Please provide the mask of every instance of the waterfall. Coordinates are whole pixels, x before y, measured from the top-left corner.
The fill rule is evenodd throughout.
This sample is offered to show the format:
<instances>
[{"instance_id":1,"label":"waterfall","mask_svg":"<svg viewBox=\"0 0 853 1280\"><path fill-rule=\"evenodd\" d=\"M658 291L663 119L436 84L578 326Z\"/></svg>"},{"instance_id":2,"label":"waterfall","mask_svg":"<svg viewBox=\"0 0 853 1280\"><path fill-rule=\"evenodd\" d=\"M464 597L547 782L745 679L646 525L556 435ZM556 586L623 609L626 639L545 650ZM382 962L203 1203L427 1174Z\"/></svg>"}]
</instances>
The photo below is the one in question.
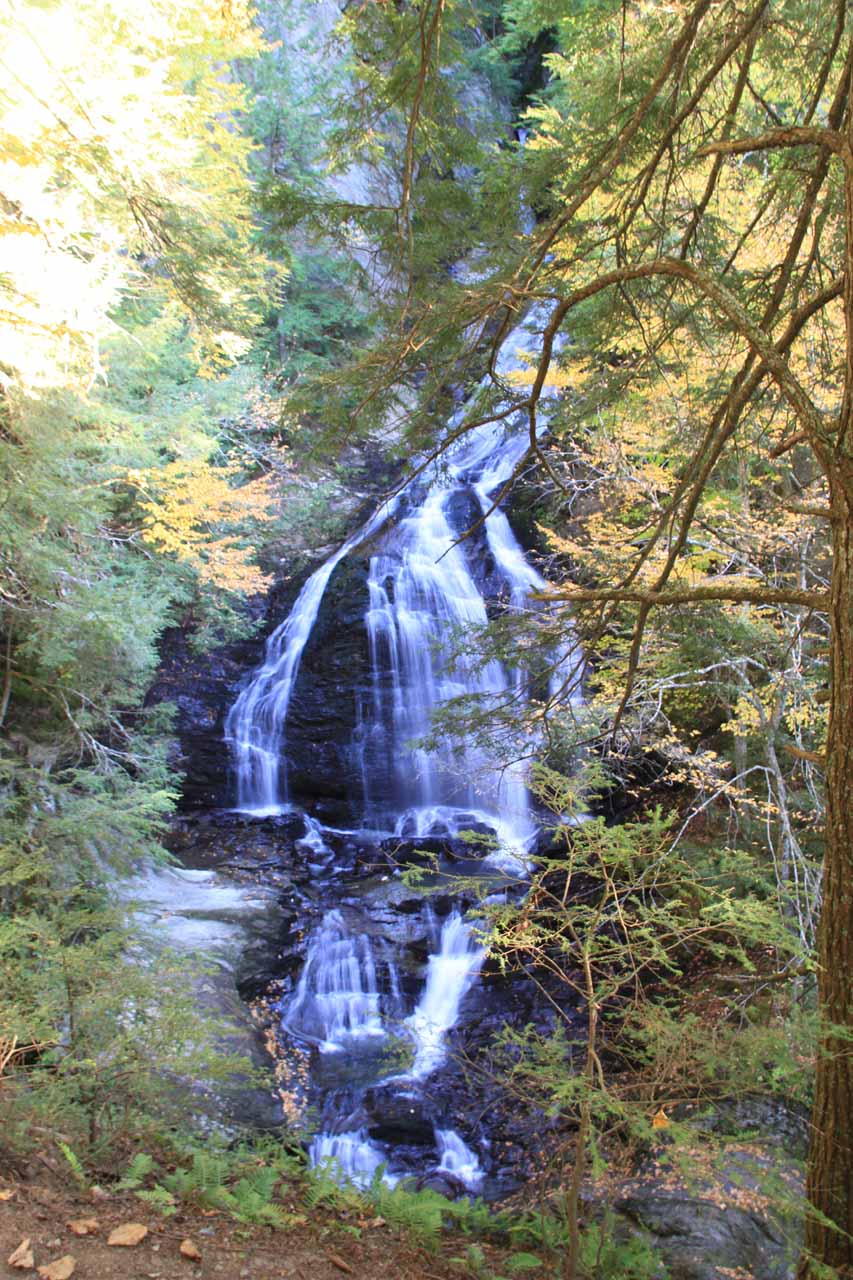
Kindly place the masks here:
<instances>
[{"instance_id":1,"label":"waterfall","mask_svg":"<svg viewBox=\"0 0 853 1280\"><path fill-rule=\"evenodd\" d=\"M484 1173L475 1152L469 1148L455 1130L435 1127L436 1144L439 1152L440 1162L437 1167L438 1172L448 1174L464 1184L467 1189L475 1191L481 1187L484 1179Z\"/></svg>"},{"instance_id":2,"label":"waterfall","mask_svg":"<svg viewBox=\"0 0 853 1280\"><path fill-rule=\"evenodd\" d=\"M435 830L452 832L478 819L502 830L508 842L522 848L532 833L523 781L501 770L489 752L471 741L460 746L447 741L429 749L417 743L430 732L433 710L458 697L498 697L507 689L507 675L499 662L480 663L462 655L450 672L447 668L447 643L463 629L483 628L487 621L486 604L462 545L454 545L458 534L449 521L448 504L459 488L438 482L395 529L387 552L371 557L368 583L370 606L366 616L373 681L369 714L361 716L365 748L361 772L366 784L366 810L375 825L394 825L400 834L426 835ZM374 780L383 788L379 800L371 793Z\"/></svg>"},{"instance_id":3,"label":"waterfall","mask_svg":"<svg viewBox=\"0 0 853 1280\"><path fill-rule=\"evenodd\" d=\"M306 581L286 619L269 637L266 643L264 663L241 692L225 718L225 738L231 753L237 780L237 807L259 815L279 813L286 807L288 798L286 765L282 758L287 714L303 653L312 632L323 597L334 569L361 542L367 539L393 515L393 504L385 504Z\"/></svg>"},{"instance_id":4,"label":"waterfall","mask_svg":"<svg viewBox=\"0 0 853 1280\"><path fill-rule=\"evenodd\" d=\"M381 531L384 545L370 560L365 621L371 664L371 684L361 696L352 750L361 776L364 820L370 825L406 837L451 834L483 822L495 832L506 869L519 872L535 832L522 765L501 760L488 746L474 740L425 746L434 711L455 698L469 699L486 709L507 694L523 701L525 673L463 652L450 670L448 659L453 642L487 623L486 593L477 559L484 538L458 542L466 527L453 513L458 503L469 503L484 516L485 543L513 610L528 608L528 596L546 582L527 560L503 511L490 509L495 495L514 473L530 442L520 424L488 423L463 436L441 461L385 505L306 581L288 617L267 639L264 663L239 694L226 719L226 734L237 778L237 808L258 814L280 812L287 804L286 720L303 656L333 571L354 548ZM516 345L525 346L544 318L535 307L526 321L509 335L495 365L498 376L507 377L519 364Z\"/></svg>"},{"instance_id":5,"label":"waterfall","mask_svg":"<svg viewBox=\"0 0 853 1280\"><path fill-rule=\"evenodd\" d=\"M485 957L485 949L477 946L472 936L472 929L459 912L453 911L442 927L439 951L429 957L425 990L417 1007L405 1023L415 1042L415 1060L405 1078L416 1080L423 1078L435 1070L445 1056L444 1041L446 1034L457 1021L462 1000L476 978Z\"/></svg>"},{"instance_id":6,"label":"waterfall","mask_svg":"<svg viewBox=\"0 0 853 1280\"><path fill-rule=\"evenodd\" d=\"M383 957L381 966L386 972L389 994L383 995L380 989L377 963L370 938L365 934L350 934L339 910L327 912L308 949L306 960L295 995L283 1011L282 1024L290 1031L317 1043L323 1052L336 1052L353 1040L384 1036L383 1005L396 1002L399 992L396 970L388 956Z\"/></svg>"},{"instance_id":7,"label":"waterfall","mask_svg":"<svg viewBox=\"0 0 853 1280\"><path fill-rule=\"evenodd\" d=\"M241 690L226 719L226 738L236 774L238 808L259 815L280 813L288 807L287 719L303 657L334 571L351 551L371 540L364 626L370 665L369 679L356 688L356 721L348 764L355 762L361 787L363 829L407 839L454 835L476 825L493 831L497 847L487 859L515 875L525 870L536 830L522 762L507 762L484 734L471 730L462 742L432 734L434 712L457 698L487 712L507 698L523 707L531 696L531 676L520 662L507 663L476 653L475 636L487 625L490 600L515 613L532 608L528 597L547 584L525 555L504 512L491 504L518 468L529 446L526 419L509 417L473 429L383 506L306 581L289 614L267 639L263 663ZM486 953L458 909L445 919L430 955L420 998L408 1018L391 949L371 932L349 927L351 909L328 911L309 939L304 967L295 992L281 1010L285 1030L312 1043L323 1057L314 1075L324 1127L309 1146L312 1165L332 1161L346 1180L367 1187L387 1158L380 1144L369 1137L377 1103L368 1096L367 1083L418 1095L421 1083L447 1059L446 1037L459 1020L461 1003L480 972ZM435 1124L437 1169L477 1191L485 1178L477 1156L454 1130ZM326 872L334 855L333 830L306 813L304 833L296 843L313 872ZM495 365L498 378L506 378L519 364L516 347L529 347L544 317L535 307L506 341ZM414 1061L406 1074L387 1076L390 1061L382 1055L395 1044L388 1031L403 1033L414 1043ZM552 692L561 684L572 649L561 656L552 652ZM393 1185L411 1164L405 1151L385 1181ZM340 1097L329 1093L328 1081L346 1082ZM451 429L472 411L473 401L459 410ZM326 1057L346 1048L346 1060Z\"/></svg>"}]
</instances>

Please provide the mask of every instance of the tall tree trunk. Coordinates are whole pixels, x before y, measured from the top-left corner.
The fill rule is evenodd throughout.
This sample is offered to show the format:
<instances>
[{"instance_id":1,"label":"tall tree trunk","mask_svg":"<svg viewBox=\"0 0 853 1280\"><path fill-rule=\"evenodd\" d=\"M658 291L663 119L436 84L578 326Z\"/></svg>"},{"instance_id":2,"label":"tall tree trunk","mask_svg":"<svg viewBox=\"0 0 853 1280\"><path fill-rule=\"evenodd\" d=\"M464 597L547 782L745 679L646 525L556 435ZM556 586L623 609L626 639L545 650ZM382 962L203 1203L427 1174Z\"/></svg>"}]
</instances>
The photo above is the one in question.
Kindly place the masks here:
<instances>
[{"instance_id":1,"label":"tall tree trunk","mask_svg":"<svg viewBox=\"0 0 853 1280\"><path fill-rule=\"evenodd\" d=\"M799 1275L805 1280L819 1275L819 1264L836 1268L840 1276L853 1278L853 465L842 459L840 472L831 477L833 524L833 550L830 663L831 703L827 750L827 809L822 911L818 934L818 984L822 1031L817 1067L807 1182L808 1200L817 1213L809 1216L806 1229L806 1249Z\"/></svg>"}]
</instances>

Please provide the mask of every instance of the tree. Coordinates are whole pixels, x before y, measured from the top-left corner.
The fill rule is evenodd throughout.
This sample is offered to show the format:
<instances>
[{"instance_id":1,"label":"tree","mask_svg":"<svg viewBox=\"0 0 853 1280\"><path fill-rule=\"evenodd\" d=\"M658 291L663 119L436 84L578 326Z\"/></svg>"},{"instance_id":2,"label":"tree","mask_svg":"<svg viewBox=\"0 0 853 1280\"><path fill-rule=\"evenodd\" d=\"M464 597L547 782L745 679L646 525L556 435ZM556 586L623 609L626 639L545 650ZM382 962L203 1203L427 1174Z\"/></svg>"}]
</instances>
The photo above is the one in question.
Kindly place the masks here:
<instances>
[{"instance_id":1,"label":"tree","mask_svg":"<svg viewBox=\"0 0 853 1280\"><path fill-rule=\"evenodd\" d=\"M169 716L142 703L158 661L157 641L214 563L224 590L251 585L242 539L210 536L210 522L246 525L248 504L264 485L242 495L230 484L251 474L236 426L227 439L219 419L243 414L247 379L225 374L250 341L264 262L255 254L249 163L252 145L236 126L248 95L226 68L236 58L252 58L262 43L243 3L21 3L4 0L0 55L0 336L0 631L2 635L0 694L0 969L4 991L0 1020L15 1050L4 1064L3 1097L18 1116L58 1103L83 1142L103 1141L127 1113L127 1082L139 1072L156 1086L149 1056L200 1037L176 1028L192 996L176 962L157 1000L147 951L116 885L142 862L165 856L160 841L176 799L176 782L167 765ZM203 512L188 502L188 476L196 479ZM141 503L129 472L147 486Z\"/></svg>"},{"instance_id":2,"label":"tree","mask_svg":"<svg viewBox=\"0 0 853 1280\"><path fill-rule=\"evenodd\" d=\"M620 484L602 487L609 505L581 518L580 581L549 592L546 599L580 627L589 651L622 658L622 689L609 721L610 740L629 722L638 680L661 632L663 609L771 623L784 614L818 664L824 615L829 645L827 738L800 752L813 765L826 763L823 898L817 949L822 1037L817 1063L808 1182L809 1214L801 1274L853 1273L853 840L849 801L853 779L853 53L847 5L791 0L661 6L605 0L582 3L509 3L504 19L515 42L555 29L558 50L547 58L551 84L525 118L532 135L522 156L507 149L485 158L468 188L480 221L476 271L449 278L433 245L453 214L436 199L434 146L445 178L454 168L429 121L429 104L454 81L437 66L438 30L459 18L454 9L425 5L414 13L431 34L422 41L416 92L397 96L408 127L396 227L403 269L396 295L396 340L365 352L350 376L362 390L361 422L378 401L395 416L404 446L428 436L436 452L480 421L524 418L530 447L513 479L535 463L557 491L575 468L601 466L595 452L607 433L624 447ZM536 302L546 315L526 385L507 385L494 360L517 315ZM447 384L483 370L489 373L475 410L446 435ZM549 441L539 435L542 387L556 376L565 384L562 419L551 420ZM777 520L780 509L801 519L816 550L805 567L790 553L791 525ZM521 192L538 213L532 233L520 237L516 202ZM416 409L389 390L408 381L421 389ZM384 14L377 5L369 20L377 48ZM368 98L389 113L385 91ZM559 356L554 341L562 332L570 341Z\"/></svg>"}]
</instances>

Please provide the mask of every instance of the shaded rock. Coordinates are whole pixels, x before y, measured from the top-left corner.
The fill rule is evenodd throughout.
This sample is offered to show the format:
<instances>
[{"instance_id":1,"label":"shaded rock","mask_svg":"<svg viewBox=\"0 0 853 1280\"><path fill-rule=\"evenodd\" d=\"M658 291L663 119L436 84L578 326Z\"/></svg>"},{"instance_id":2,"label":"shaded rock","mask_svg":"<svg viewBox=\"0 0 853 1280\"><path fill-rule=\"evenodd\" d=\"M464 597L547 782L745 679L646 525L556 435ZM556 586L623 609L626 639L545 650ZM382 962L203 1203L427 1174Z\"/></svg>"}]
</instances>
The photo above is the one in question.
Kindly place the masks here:
<instances>
[{"instance_id":1,"label":"shaded rock","mask_svg":"<svg viewBox=\"0 0 853 1280\"><path fill-rule=\"evenodd\" d=\"M751 1147L729 1148L717 1161L715 1167L690 1184L672 1174L649 1176L625 1185L614 1206L631 1229L641 1233L666 1263L672 1280L720 1280L723 1268L749 1275L754 1280L792 1280L800 1245L798 1204L803 1190L798 1166L790 1160L774 1158Z\"/></svg>"},{"instance_id":2,"label":"shaded rock","mask_svg":"<svg viewBox=\"0 0 853 1280\"><path fill-rule=\"evenodd\" d=\"M425 1190L434 1191L450 1199L456 1199L463 1195L469 1194L469 1190L461 1179L455 1177L451 1174L435 1171L418 1179L416 1186L418 1191Z\"/></svg>"},{"instance_id":3,"label":"shaded rock","mask_svg":"<svg viewBox=\"0 0 853 1280\"><path fill-rule=\"evenodd\" d=\"M427 1113L427 1104L422 1097L400 1092L398 1088L392 1085L372 1088L365 1093L364 1104L368 1119L368 1131L371 1138L390 1143L410 1143L434 1145L434 1125L432 1115Z\"/></svg>"},{"instance_id":4,"label":"shaded rock","mask_svg":"<svg viewBox=\"0 0 853 1280\"><path fill-rule=\"evenodd\" d=\"M797 1159L805 1160L807 1154L809 1138L809 1110L803 1104L776 1096L752 1095L745 1097L726 1100L716 1103L712 1107L700 1108L685 1105L675 1113L676 1118L688 1121L709 1132L721 1135L740 1136L753 1135L763 1142L780 1147Z\"/></svg>"}]
</instances>

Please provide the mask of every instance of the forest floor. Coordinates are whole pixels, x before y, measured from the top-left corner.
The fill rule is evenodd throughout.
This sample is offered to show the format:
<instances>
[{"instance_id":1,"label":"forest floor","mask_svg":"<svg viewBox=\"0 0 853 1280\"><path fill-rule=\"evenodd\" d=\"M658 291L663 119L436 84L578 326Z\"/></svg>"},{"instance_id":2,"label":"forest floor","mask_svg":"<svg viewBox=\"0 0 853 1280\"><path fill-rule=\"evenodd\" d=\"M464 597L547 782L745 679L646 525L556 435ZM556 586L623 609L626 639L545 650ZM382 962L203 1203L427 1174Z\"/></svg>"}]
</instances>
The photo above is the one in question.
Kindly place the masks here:
<instances>
[{"instance_id":1,"label":"forest floor","mask_svg":"<svg viewBox=\"0 0 853 1280\"><path fill-rule=\"evenodd\" d=\"M78 1193L49 1179L23 1182L4 1179L0 1169L0 1276L47 1280L117 1280L285 1280L383 1280L448 1280L466 1273L466 1268L449 1260L464 1253L467 1241L449 1238L438 1252L425 1252L380 1220L347 1215L346 1221L333 1211L314 1210L302 1224L284 1229L243 1226L221 1213L183 1208L169 1219L152 1212L131 1194ZM112 1231L129 1223L148 1229L139 1243L128 1246L107 1244ZM33 1256L14 1266L7 1261L25 1240ZM69 1257L74 1259L74 1270L54 1264ZM71 1224L78 1230L89 1220L89 1234L77 1235Z\"/></svg>"}]
</instances>

